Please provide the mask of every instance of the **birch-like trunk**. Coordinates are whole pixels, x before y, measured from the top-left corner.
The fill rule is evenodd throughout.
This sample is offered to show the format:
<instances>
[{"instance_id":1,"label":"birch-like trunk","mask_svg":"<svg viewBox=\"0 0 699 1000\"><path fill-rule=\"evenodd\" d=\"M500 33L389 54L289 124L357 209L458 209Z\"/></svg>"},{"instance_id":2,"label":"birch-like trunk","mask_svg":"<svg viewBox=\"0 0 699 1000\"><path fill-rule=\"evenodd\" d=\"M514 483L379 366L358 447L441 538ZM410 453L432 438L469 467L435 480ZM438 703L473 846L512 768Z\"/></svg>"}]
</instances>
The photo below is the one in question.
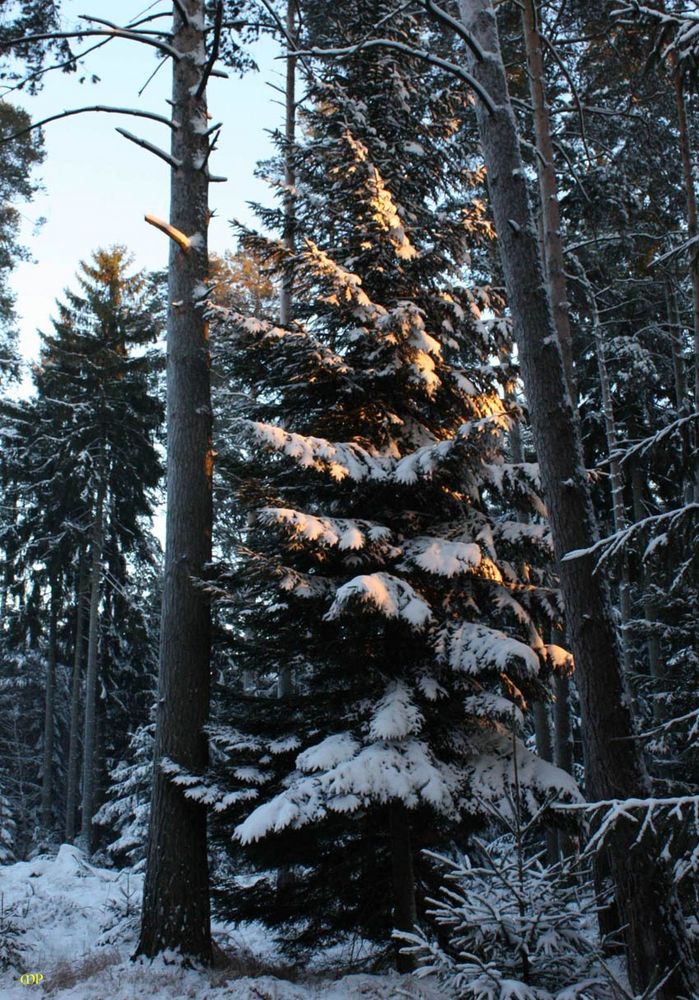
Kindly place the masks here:
<instances>
[{"instance_id":1,"label":"birch-like trunk","mask_svg":"<svg viewBox=\"0 0 699 1000\"><path fill-rule=\"evenodd\" d=\"M212 961L206 807L189 799L161 770L160 763L166 758L190 772L202 773L208 764L208 746L204 728L209 714L211 625L209 599L198 584L211 557L213 452L208 327L203 311L208 268L207 229L209 220L207 163L209 147L206 95L206 5L203 0L179 0L187 19L175 8L171 44L182 56L173 63L172 115L174 123L171 152L180 165L171 172L170 224L189 238L191 248L184 253L174 241L170 245L167 333L167 497L164 584L162 602L154 779L139 953L151 957L169 948L209 965Z\"/></svg>"},{"instance_id":2,"label":"birch-like trunk","mask_svg":"<svg viewBox=\"0 0 699 1000\"><path fill-rule=\"evenodd\" d=\"M103 452L99 465L96 503L91 538L87 667L86 672L83 746L80 846L90 855L92 848L92 818L94 813L95 761L95 732L99 643L99 612L104 536L104 508L106 492L106 472Z\"/></svg>"},{"instance_id":3,"label":"birch-like trunk","mask_svg":"<svg viewBox=\"0 0 699 1000\"><path fill-rule=\"evenodd\" d=\"M606 584L601 574L593 574L594 556L564 558L574 550L586 550L598 539L579 433L566 383L560 349L539 254L535 224L530 209L516 123L510 102L492 0L459 0L462 25L483 51L480 59L468 49L468 69L496 105L491 113L480 100L475 106L505 281L556 555L559 562L569 637L576 663L576 679L580 698L587 787L592 799L608 799L647 795L650 788L634 729ZM692 994L690 965L680 910L667 866L658 856L650 834L634 847L638 825L620 821L611 840L613 872L617 901L624 922L632 986L645 989L661 970L671 969L657 996L663 1000Z\"/></svg>"},{"instance_id":4,"label":"birch-like trunk","mask_svg":"<svg viewBox=\"0 0 699 1000\"><path fill-rule=\"evenodd\" d=\"M65 829L65 838L68 843L72 843L75 837L78 800L79 768L79 758L80 701L84 640L83 636L86 596L85 592L88 585L87 560L82 553L80 557L78 584L76 598L76 627L74 657L71 684L68 759L67 768L67 783Z\"/></svg>"}]
</instances>

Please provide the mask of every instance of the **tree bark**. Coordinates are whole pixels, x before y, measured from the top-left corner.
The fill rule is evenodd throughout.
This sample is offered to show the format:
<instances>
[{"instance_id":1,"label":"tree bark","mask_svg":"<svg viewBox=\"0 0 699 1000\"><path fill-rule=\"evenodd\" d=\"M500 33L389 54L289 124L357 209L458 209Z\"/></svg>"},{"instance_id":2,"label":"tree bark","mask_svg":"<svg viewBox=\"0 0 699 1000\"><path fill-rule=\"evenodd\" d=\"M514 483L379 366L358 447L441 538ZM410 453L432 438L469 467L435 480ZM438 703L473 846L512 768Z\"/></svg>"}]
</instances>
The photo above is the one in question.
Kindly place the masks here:
<instances>
[{"instance_id":1,"label":"tree bark","mask_svg":"<svg viewBox=\"0 0 699 1000\"><path fill-rule=\"evenodd\" d=\"M159 764L165 757L191 772L203 773L209 759L204 728L209 713L211 624L209 600L196 581L202 578L211 556L213 460L208 329L203 310L208 267L208 154L206 90L206 12L203 0L180 0L189 20L187 24L175 9L172 45L182 56L173 66L173 120L172 156L182 165L171 173L171 224L190 238L191 248L186 254L172 242L169 263L167 338L167 498L164 588L162 602L154 779L141 930L137 953L152 956L169 948L206 965L212 961L206 807L189 799L163 772Z\"/></svg>"},{"instance_id":2,"label":"tree bark","mask_svg":"<svg viewBox=\"0 0 699 1000\"><path fill-rule=\"evenodd\" d=\"M579 433L566 383L560 349L538 251L536 230L528 200L518 134L508 92L492 0L459 0L462 25L483 51L480 59L468 48L469 70L495 103L492 113L478 100L476 111L507 292L556 555L560 565L562 589L580 699L587 788L592 799L608 799L647 795L650 786L635 734L606 584L600 574L593 575L594 558L587 554L566 560L569 553L591 547L597 535ZM630 976L634 988L645 989L663 969L673 969L657 996L665 1000L692 993L690 965L679 907L666 864L660 860L648 837L634 847L637 825L621 820L611 841L613 873L618 904L625 924Z\"/></svg>"},{"instance_id":3,"label":"tree bark","mask_svg":"<svg viewBox=\"0 0 699 1000\"><path fill-rule=\"evenodd\" d=\"M647 583L645 578L646 574L641 572L642 603L643 613L647 628L647 650L653 697L652 702L654 721L661 722L663 718L662 704L658 696L664 689L665 672L660 637L655 626L657 620L658 610L656 603L648 592ZM639 466L635 465L632 470L631 478L634 519L637 523L647 515L643 503L643 472Z\"/></svg>"},{"instance_id":4,"label":"tree bark","mask_svg":"<svg viewBox=\"0 0 699 1000\"><path fill-rule=\"evenodd\" d=\"M78 798L79 760L80 698L84 639L83 635L85 603L85 592L87 585L87 560L81 553L79 567L79 575L76 599L76 627L74 657L71 685L68 761L67 768L67 780L65 834L66 841L72 843L76 834L76 821Z\"/></svg>"},{"instance_id":5,"label":"tree bark","mask_svg":"<svg viewBox=\"0 0 699 1000\"><path fill-rule=\"evenodd\" d=\"M88 643L85 696L83 749L81 820L80 845L89 855L92 850L92 818L94 814L95 752L95 731L99 642L99 610L103 546L104 542L104 507L106 491L106 475L104 454L102 454L99 466L97 492L91 542L90 591L88 629Z\"/></svg>"},{"instance_id":6,"label":"tree bark","mask_svg":"<svg viewBox=\"0 0 699 1000\"><path fill-rule=\"evenodd\" d=\"M693 296L694 368L694 411L699 414L699 245L696 241L699 234L699 223L696 193L692 163L692 151L681 75L674 56L671 56L670 64L673 71L673 77L679 133L680 150L684 181L687 210L687 229L689 239L695 241L690 248L690 274ZM699 449L697 449L697 433L694 427L692 434L695 458L693 496L694 502L699 502Z\"/></svg>"},{"instance_id":7,"label":"tree bark","mask_svg":"<svg viewBox=\"0 0 699 1000\"><path fill-rule=\"evenodd\" d=\"M45 696L41 805L42 826L45 832L50 831L53 824L53 767L55 724L55 698L57 651L58 581L54 574L50 582L49 633Z\"/></svg>"},{"instance_id":8,"label":"tree bark","mask_svg":"<svg viewBox=\"0 0 699 1000\"><path fill-rule=\"evenodd\" d=\"M295 248L295 198L293 190L295 182L295 174L293 160L293 148L295 140L296 112L295 88L296 82L296 56L288 55L286 61L285 104L284 186L283 207L283 245L291 255ZM293 277L291 262L287 260L284 269L279 301L280 325L284 327L290 323L293 317ZM277 684L278 697L282 699L291 697L294 685L293 675L291 666L285 663L280 669ZM297 0L287 0L286 21L287 45L296 47L296 16Z\"/></svg>"},{"instance_id":9,"label":"tree bark","mask_svg":"<svg viewBox=\"0 0 699 1000\"><path fill-rule=\"evenodd\" d=\"M391 868L393 891L393 919L394 929L405 932L413 932L417 921L417 913L415 895L415 885L410 828L410 817L407 809L400 802L393 802L389 808L390 841L391 849ZM405 973L412 971L414 967L413 956L400 954L401 943L396 942L396 965L398 972Z\"/></svg>"}]
</instances>

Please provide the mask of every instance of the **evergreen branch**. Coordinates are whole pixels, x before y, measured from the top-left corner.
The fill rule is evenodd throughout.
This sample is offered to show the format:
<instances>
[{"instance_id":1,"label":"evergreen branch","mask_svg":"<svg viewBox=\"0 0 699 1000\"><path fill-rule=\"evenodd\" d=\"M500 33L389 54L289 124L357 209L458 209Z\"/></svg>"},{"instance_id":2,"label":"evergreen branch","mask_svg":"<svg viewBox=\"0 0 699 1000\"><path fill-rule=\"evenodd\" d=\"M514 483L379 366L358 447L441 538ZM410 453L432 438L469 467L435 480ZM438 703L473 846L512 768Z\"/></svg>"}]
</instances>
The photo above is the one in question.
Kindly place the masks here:
<instances>
[{"instance_id":1,"label":"evergreen branch","mask_svg":"<svg viewBox=\"0 0 699 1000\"><path fill-rule=\"evenodd\" d=\"M123 114L156 121L166 125L172 129L178 128L177 123L157 113L103 105L94 105L64 111L33 123L9 136L0 138L0 145L9 142L51 122L84 113L94 112Z\"/></svg>"},{"instance_id":2,"label":"evergreen branch","mask_svg":"<svg viewBox=\"0 0 699 1000\"><path fill-rule=\"evenodd\" d=\"M371 39L351 46L341 48L296 50L295 55L322 58L342 57L352 55L369 48L383 48L399 51L450 73L469 85L479 97L491 115L496 111L496 105L488 93L471 74L458 65L424 50L415 48L399 41L388 39Z\"/></svg>"},{"instance_id":3,"label":"evergreen branch","mask_svg":"<svg viewBox=\"0 0 699 1000\"><path fill-rule=\"evenodd\" d=\"M182 163L170 154L146 140L136 136L122 128L117 127L116 131L130 141L138 145L162 159L171 166L171 168L176 170L182 167Z\"/></svg>"}]
</instances>

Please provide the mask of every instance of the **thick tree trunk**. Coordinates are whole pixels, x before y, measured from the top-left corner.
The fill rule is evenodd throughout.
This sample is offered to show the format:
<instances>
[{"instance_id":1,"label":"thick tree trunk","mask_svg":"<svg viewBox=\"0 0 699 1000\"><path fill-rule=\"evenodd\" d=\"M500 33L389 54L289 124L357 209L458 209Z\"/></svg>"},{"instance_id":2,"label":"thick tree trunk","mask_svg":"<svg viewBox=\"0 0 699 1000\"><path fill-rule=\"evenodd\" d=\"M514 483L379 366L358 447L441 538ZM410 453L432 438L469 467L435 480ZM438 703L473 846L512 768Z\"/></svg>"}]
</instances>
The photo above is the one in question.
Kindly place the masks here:
<instances>
[{"instance_id":1,"label":"thick tree trunk","mask_svg":"<svg viewBox=\"0 0 699 1000\"><path fill-rule=\"evenodd\" d=\"M417 921L417 915L415 895L415 885L410 828L410 818L408 810L400 803L394 801L389 808L390 839L391 851L391 867L393 891L393 919L394 929L405 932L413 932ZM412 956L400 954L401 945L399 941L396 945L396 965L399 972L409 972L415 967Z\"/></svg>"},{"instance_id":2,"label":"thick tree trunk","mask_svg":"<svg viewBox=\"0 0 699 1000\"><path fill-rule=\"evenodd\" d=\"M90 590L88 630L88 644L85 695L83 749L81 818L80 845L89 855L92 850L92 818L94 814L95 752L95 730L99 642L99 612L102 559L104 539L104 508L106 489L106 475L104 457L100 463L99 479L91 541Z\"/></svg>"},{"instance_id":3,"label":"thick tree trunk","mask_svg":"<svg viewBox=\"0 0 699 1000\"><path fill-rule=\"evenodd\" d=\"M69 736L69 746L68 750L65 837L67 842L72 843L76 834L76 822L78 799L79 762L80 701L84 639L83 635L85 611L85 594L88 580L86 559L82 553L80 557L78 586L76 597L76 627L74 657L71 686Z\"/></svg>"},{"instance_id":4,"label":"thick tree trunk","mask_svg":"<svg viewBox=\"0 0 699 1000\"><path fill-rule=\"evenodd\" d=\"M592 799L608 799L647 795L650 787L633 726L606 585L600 574L593 575L594 558L588 555L565 559L572 551L590 548L597 536L580 438L564 376L561 354L538 251L536 230L529 204L517 130L508 92L492 0L459 0L463 26L483 51L479 59L468 49L469 70L495 103L492 113L478 100L476 112L488 177L488 185L534 439L561 578L570 641L576 662L576 678L580 698L587 787ZM645 988L661 970L674 969L657 996L665 1000L693 992L679 908L666 865L658 857L648 838L634 848L637 825L620 821L612 841L612 865L618 904L625 923L631 981L635 988ZM631 867L635 868L635 885L629 878Z\"/></svg>"},{"instance_id":5,"label":"thick tree trunk","mask_svg":"<svg viewBox=\"0 0 699 1000\"><path fill-rule=\"evenodd\" d=\"M45 832L50 831L53 824L53 769L55 722L55 702L57 647L58 583L54 575L50 583L49 633L45 696L41 805L42 826Z\"/></svg>"},{"instance_id":6,"label":"thick tree trunk","mask_svg":"<svg viewBox=\"0 0 699 1000\"><path fill-rule=\"evenodd\" d=\"M190 18L187 25L176 11L172 46L183 55L173 66L173 119L179 124L173 131L172 154L182 165L171 173L171 224L190 238L191 249L185 254L172 242L169 265L169 301L167 331L167 499L164 585L162 603L154 780L142 921L138 953L151 956L170 948L207 965L212 961L206 807L189 799L162 771L159 763L167 758L191 772L202 773L208 763L208 746L204 728L209 712L211 622L209 600L197 583L211 557L213 463L208 330L203 311L207 275L208 175L206 165L209 147L204 71L206 60L205 3L201 0L180 0Z\"/></svg>"}]
</instances>

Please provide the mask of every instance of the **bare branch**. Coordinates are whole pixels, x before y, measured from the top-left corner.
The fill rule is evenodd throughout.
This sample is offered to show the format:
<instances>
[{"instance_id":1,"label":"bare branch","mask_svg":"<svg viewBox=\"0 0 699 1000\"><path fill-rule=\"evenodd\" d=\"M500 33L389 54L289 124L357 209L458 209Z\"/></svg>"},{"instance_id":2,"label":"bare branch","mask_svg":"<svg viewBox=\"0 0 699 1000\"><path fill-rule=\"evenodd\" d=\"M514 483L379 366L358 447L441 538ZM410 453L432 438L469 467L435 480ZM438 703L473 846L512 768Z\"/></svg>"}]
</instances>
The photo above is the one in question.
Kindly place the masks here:
<instances>
[{"instance_id":1,"label":"bare branch","mask_svg":"<svg viewBox=\"0 0 699 1000\"><path fill-rule=\"evenodd\" d=\"M167 222L158 218L151 214L146 214L144 218L146 222L163 232L177 244L184 253L190 252L191 244L190 239L178 229Z\"/></svg>"},{"instance_id":2,"label":"bare branch","mask_svg":"<svg viewBox=\"0 0 699 1000\"><path fill-rule=\"evenodd\" d=\"M136 136L124 129L117 127L116 131L130 141L138 145L162 159L171 166L173 170L181 169L182 163L170 154L144 139Z\"/></svg>"},{"instance_id":3,"label":"bare branch","mask_svg":"<svg viewBox=\"0 0 699 1000\"><path fill-rule=\"evenodd\" d=\"M478 61L482 61L485 56L481 47L465 29L461 22L431 0L420 0L422 6L438 20L452 29L465 43L473 53Z\"/></svg>"},{"instance_id":4,"label":"bare branch","mask_svg":"<svg viewBox=\"0 0 699 1000\"><path fill-rule=\"evenodd\" d=\"M128 115L156 121L166 125L172 129L178 128L177 123L157 113L125 108L100 105L94 105L64 111L35 122L13 134L4 138L0 138L0 145L7 143L49 123L61 119L84 113L96 112Z\"/></svg>"},{"instance_id":5,"label":"bare branch","mask_svg":"<svg viewBox=\"0 0 699 1000\"><path fill-rule=\"evenodd\" d=\"M182 58L181 54L171 46L164 42L149 35L145 35L119 28L120 29L90 29L62 32L53 32L29 35L7 40L0 44L0 51L8 50L14 47L33 42L63 39L105 36L111 38L116 37L139 42L156 48L177 61Z\"/></svg>"},{"instance_id":6,"label":"bare branch","mask_svg":"<svg viewBox=\"0 0 699 1000\"><path fill-rule=\"evenodd\" d=\"M342 57L355 54L360 51L371 48L384 48L399 51L449 72L470 86L481 100L491 115L495 112L495 105L492 99L485 89L478 83L472 75L458 65L424 50L414 48L401 42L388 39L372 39L344 48L296 50L295 55L323 58L330 57Z\"/></svg>"},{"instance_id":7,"label":"bare branch","mask_svg":"<svg viewBox=\"0 0 699 1000\"><path fill-rule=\"evenodd\" d=\"M208 80L214 69L214 66L218 58L220 47L222 21L223 19L223 0L218 0L215 13L214 28L214 35L209 58L205 67L200 81L196 91L195 98L199 101L205 92Z\"/></svg>"}]
</instances>

